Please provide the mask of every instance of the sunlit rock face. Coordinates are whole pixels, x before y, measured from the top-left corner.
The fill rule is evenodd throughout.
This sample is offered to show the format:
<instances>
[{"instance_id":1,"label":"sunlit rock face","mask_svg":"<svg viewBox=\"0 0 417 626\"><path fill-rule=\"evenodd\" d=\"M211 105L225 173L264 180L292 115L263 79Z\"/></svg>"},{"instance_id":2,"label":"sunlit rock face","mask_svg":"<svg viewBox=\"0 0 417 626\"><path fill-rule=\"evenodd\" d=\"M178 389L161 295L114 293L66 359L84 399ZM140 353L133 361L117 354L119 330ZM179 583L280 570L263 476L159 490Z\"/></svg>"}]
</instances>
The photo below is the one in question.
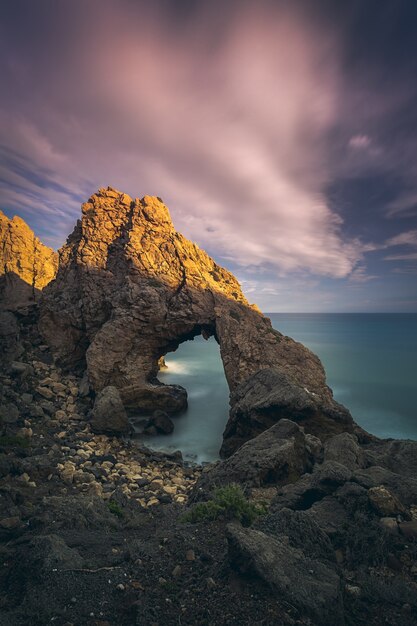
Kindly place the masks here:
<instances>
[{"instance_id":1,"label":"sunlit rock face","mask_svg":"<svg viewBox=\"0 0 417 626\"><path fill-rule=\"evenodd\" d=\"M186 395L181 388L162 385L157 379L159 358L200 333L206 338L213 335L219 343L225 374L231 393L231 418L226 429L222 453L227 456L243 443L283 417L307 423L314 419L320 432L320 421L324 415L336 431L351 427L352 421L348 412L333 401L331 391L325 383L325 374L319 359L302 345L272 329L270 321L245 299L238 282L232 274L219 266L203 251L175 230L168 209L159 198L147 196L136 200L109 187L98 191L82 207L82 217L60 252L59 269L56 280L45 289L41 304L41 330L62 366L86 368L91 386L98 391L109 385L118 387L125 406L131 413L148 412L150 407L173 413L186 407ZM286 391L270 393L270 403L265 395L272 379ZM267 382L255 378L262 369L272 372ZM308 406L304 411L299 409L307 396Z\"/></svg>"},{"instance_id":2,"label":"sunlit rock face","mask_svg":"<svg viewBox=\"0 0 417 626\"><path fill-rule=\"evenodd\" d=\"M58 264L58 256L56 252L42 243L28 226L20 217L16 216L10 219L0 211L0 308L12 309L32 303L38 298L41 290L55 277Z\"/></svg>"}]
</instances>

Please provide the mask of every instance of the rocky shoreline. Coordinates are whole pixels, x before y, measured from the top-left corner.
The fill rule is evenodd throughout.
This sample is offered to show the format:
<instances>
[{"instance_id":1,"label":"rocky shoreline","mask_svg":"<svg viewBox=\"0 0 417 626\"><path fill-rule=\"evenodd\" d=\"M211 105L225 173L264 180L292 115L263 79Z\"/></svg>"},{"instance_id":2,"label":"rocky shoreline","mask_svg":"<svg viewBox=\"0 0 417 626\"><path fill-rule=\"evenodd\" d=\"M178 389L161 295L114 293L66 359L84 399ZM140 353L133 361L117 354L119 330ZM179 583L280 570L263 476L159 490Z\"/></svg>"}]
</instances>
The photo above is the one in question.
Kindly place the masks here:
<instances>
[{"instance_id":1,"label":"rocky shoreline","mask_svg":"<svg viewBox=\"0 0 417 626\"><path fill-rule=\"evenodd\" d=\"M177 625L202 626L346 626L417 626L417 441L378 440L355 424L347 409L334 401L320 361L303 346L273 330L269 320L246 302L234 277L174 230L167 209L158 198L133 199L110 188L97 192L83 208L84 214L61 253L59 273L37 300L0 303L0 626L156 626ZM230 389L231 410L222 448L223 460L200 467L185 464L180 452L169 455L155 452L130 437L129 411L138 406L145 412L159 410L145 428L171 429L169 414L186 405L186 391L181 387L162 385L155 376L165 353L199 333L217 336ZM7 274L0 282L3 295L11 292ZM20 222L14 221L12 231L15 238Z\"/></svg>"}]
</instances>

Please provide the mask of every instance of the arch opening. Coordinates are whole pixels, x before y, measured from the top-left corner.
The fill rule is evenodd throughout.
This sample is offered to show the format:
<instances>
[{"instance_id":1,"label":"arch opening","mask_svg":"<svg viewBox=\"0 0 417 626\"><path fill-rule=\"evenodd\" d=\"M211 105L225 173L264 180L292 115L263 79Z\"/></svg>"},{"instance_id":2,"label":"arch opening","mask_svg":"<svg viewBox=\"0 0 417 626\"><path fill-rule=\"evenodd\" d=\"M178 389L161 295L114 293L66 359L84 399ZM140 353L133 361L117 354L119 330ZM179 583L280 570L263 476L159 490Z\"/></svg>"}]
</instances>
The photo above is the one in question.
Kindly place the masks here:
<instances>
[{"instance_id":1,"label":"arch opening","mask_svg":"<svg viewBox=\"0 0 417 626\"><path fill-rule=\"evenodd\" d=\"M144 420L135 425L141 441L152 449L168 452L181 451L185 459L199 463L211 461L219 458L219 452L222 442L222 436L229 416L229 390L225 376L218 343L213 327L196 327L186 338L182 337L176 347L172 343L162 356L167 366L159 370L157 380L165 385L180 385L186 389L188 394L188 408L179 415L171 416L174 427L173 433L148 435L143 433Z\"/></svg>"}]
</instances>

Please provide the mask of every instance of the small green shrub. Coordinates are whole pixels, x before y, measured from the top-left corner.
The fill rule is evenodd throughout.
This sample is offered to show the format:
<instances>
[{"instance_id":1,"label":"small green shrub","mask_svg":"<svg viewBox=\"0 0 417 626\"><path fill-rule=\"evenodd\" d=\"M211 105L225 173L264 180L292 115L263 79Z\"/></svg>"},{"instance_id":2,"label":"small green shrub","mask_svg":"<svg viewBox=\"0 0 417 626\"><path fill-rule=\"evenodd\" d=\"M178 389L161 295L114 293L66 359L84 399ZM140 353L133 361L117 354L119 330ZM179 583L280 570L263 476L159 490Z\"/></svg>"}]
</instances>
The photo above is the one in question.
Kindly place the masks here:
<instances>
[{"instance_id":1,"label":"small green shrub","mask_svg":"<svg viewBox=\"0 0 417 626\"><path fill-rule=\"evenodd\" d=\"M29 446L29 439L25 437L17 436L11 436L5 435L0 437L0 447L21 447L25 448Z\"/></svg>"},{"instance_id":2,"label":"small green shrub","mask_svg":"<svg viewBox=\"0 0 417 626\"><path fill-rule=\"evenodd\" d=\"M123 517L123 511L121 507L117 502L113 500L109 500L107 504L109 511L114 515L120 518Z\"/></svg>"},{"instance_id":3,"label":"small green shrub","mask_svg":"<svg viewBox=\"0 0 417 626\"><path fill-rule=\"evenodd\" d=\"M247 500L241 487L235 484L230 484L223 487L216 488L213 493L213 498L206 502L200 502L193 506L190 511L183 515L181 519L185 522L196 523L203 521L212 521L220 517L228 519L235 519L241 522L245 526L250 526L258 516L265 513L265 508L257 504L252 503Z\"/></svg>"}]
</instances>

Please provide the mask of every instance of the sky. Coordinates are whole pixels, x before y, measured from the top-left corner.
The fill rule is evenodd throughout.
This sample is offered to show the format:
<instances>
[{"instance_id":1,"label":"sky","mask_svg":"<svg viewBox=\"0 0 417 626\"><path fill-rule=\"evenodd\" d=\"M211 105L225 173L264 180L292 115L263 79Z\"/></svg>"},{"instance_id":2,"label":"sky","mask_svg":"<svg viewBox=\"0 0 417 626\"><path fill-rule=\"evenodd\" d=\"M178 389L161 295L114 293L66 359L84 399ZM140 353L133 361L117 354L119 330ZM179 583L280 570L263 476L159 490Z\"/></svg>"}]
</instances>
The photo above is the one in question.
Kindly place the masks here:
<instances>
[{"instance_id":1,"label":"sky","mask_svg":"<svg viewBox=\"0 0 417 626\"><path fill-rule=\"evenodd\" d=\"M175 227L237 276L248 299L270 312L417 312L417 2L401 0L281 0L146 0L3 0L0 7L0 208L10 217L18 213L45 243L59 249L80 216L80 205L100 187L110 185L135 197L158 195L169 206Z\"/></svg>"}]
</instances>

